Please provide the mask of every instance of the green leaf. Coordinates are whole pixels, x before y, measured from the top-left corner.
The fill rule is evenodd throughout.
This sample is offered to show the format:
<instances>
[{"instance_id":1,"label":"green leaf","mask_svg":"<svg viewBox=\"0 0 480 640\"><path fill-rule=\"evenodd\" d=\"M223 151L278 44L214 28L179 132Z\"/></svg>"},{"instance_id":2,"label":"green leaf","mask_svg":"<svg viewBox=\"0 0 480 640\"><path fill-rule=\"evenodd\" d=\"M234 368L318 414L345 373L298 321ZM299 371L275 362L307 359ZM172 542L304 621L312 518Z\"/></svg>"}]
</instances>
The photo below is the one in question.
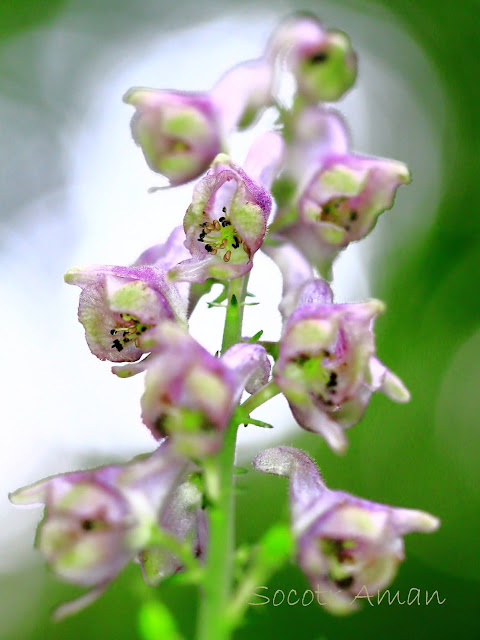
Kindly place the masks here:
<instances>
[{"instance_id":1,"label":"green leaf","mask_svg":"<svg viewBox=\"0 0 480 640\"><path fill-rule=\"evenodd\" d=\"M294 542L291 531L289 526L285 524L276 524L266 531L260 542L259 559L259 564L270 568L275 569L285 563L292 555L294 548Z\"/></svg>"},{"instance_id":2,"label":"green leaf","mask_svg":"<svg viewBox=\"0 0 480 640\"><path fill-rule=\"evenodd\" d=\"M175 620L166 606L162 603L158 601L147 601L141 605L138 615L138 628L140 635L143 640L177 640L183 640L183 636L179 632Z\"/></svg>"},{"instance_id":3,"label":"green leaf","mask_svg":"<svg viewBox=\"0 0 480 640\"><path fill-rule=\"evenodd\" d=\"M256 343L260 338L263 334L263 330L260 330L253 336L248 340L248 343Z\"/></svg>"}]
</instances>

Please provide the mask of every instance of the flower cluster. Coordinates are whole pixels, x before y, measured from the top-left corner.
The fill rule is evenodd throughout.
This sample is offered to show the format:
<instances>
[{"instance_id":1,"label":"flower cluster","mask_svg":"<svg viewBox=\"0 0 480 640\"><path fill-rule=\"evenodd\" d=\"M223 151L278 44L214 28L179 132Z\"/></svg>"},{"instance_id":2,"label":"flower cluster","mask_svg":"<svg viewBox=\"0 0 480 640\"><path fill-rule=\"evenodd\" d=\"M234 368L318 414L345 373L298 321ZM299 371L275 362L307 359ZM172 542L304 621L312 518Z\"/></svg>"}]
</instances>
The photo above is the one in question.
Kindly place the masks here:
<instances>
[{"instance_id":1,"label":"flower cluster","mask_svg":"<svg viewBox=\"0 0 480 640\"><path fill-rule=\"evenodd\" d=\"M67 581L93 588L85 597L60 609L60 614L71 613L94 599L131 560L138 562L149 585L182 570L195 569L204 581L206 598L215 590L219 572L210 546L231 538L221 527L232 519L215 511L232 503L222 498L233 483L233 460L228 467L223 457L239 424L267 426L249 413L275 395L283 393L299 426L320 435L336 453L347 450L346 430L361 422L373 393L380 390L398 403L410 400L403 382L377 358L373 323L386 306L378 300L335 304L328 280L334 258L351 243L368 235L380 214L392 206L397 188L409 181L409 171L401 162L353 154L342 118L322 102L339 100L356 79L356 56L345 33L324 28L314 16L298 15L283 22L271 37L261 58L234 66L209 92L195 93L138 88L130 89L123 100L135 107L131 131L150 168L164 176L173 187L198 178L183 222L164 243L148 248L131 266L96 265L68 270L64 280L81 288L78 313L90 350L97 358L115 363L112 370L120 379L144 373L141 419L156 443L157 450L129 463L58 475L12 493L14 504L43 504L46 512L37 532L37 546L58 575ZM332 612L344 612L361 585L375 590L388 586L403 555L402 535L410 531L434 531L439 521L425 513L381 505L326 488L311 458L288 446L258 453L253 463L256 470L289 477L292 526L299 565L312 582L334 589L327 604ZM277 342L261 343L259 335L242 339L241 326L249 273L260 249L276 263L283 277L282 334ZM188 331L188 321L201 297L209 292L212 283L223 285L223 293L209 306L226 306L226 324L221 352L210 354ZM278 127L257 137L242 166L228 155L228 133L254 125L267 107L278 110ZM281 100L281 84L288 75L295 89L288 108ZM251 396L240 405L243 392Z\"/></svg>"}]
</instances>

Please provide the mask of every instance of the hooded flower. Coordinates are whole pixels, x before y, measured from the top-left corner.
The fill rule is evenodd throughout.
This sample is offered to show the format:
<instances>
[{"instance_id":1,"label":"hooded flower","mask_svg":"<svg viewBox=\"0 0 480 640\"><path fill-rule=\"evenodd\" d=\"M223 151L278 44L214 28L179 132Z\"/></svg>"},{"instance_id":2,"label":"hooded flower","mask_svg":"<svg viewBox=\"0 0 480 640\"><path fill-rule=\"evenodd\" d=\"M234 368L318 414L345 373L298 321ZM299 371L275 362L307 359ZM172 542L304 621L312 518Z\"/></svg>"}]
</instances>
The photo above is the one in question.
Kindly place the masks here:
<instances>
[{"instance_id":1,"label":"hooded flower","mask_svg":"<svg viewBox=\"0 0 480 640\"><path fill-rule=\"evenodd\" d=\"M93 587L93 591L79 600L63 606L59 612L60 616L72 613L100 595L112 579L134 558L142 562L143 554L151 554L157 549L156 558L162 562L150 568L149 576L162 577L181 568L178 558L155 544L159 531L164 530L182 542L201 518L199 507L201 496L193 485L184 481L191 468L190 463L173 452L170 444L164 441L152 455L140 457L125 465L116 465L85 471L57 475L16 491L10 495L10 500L17 505L43 504L45 508L44 517L37 531L36 545L56 573L67 581L87 587ZM194 531L197 538L194 543L196 554L199 537Z\"/></svg>"},{"instance_id":2,"label":"hooded flower","mask_svg":"<svg viewBox=\"0 0 480 640\"><path fill-rule=\"evenodd\" d=\"M221 133L216 110L207 94L175 91L166 91L144 88L133 88L128 91L124 97L125 102L134 106L137 110L131 121L132 136L143 152L147 163L152 170L165 176L173 186L185 183L197 177L206 170L215 156L221 149Z\"/></svg>"},{"instance_id":3,"label":"hooded flower","mask_svg":"<svg viewBox=\"0 0 480 640\"><path fill-rule=\"evenodd\" d=\"M317 107L308 107L296 116L291 143L287 147L284 173L273 187L274 194L279 193L277 216L272 226L272 230L296 244L299 248L321 272L327 274L334 259L349 243L363 238L373 229L380 214L393 206L396 191L399 186L410 183L410 175L406 165L397 161L353 154L348 152L349 144L347 132L341 118L333 111Z\"/></svg>"},{"instance_id":4,"label":"hooded flower","mask_svg":"<svg viewBox=\"0 0 480 640\"><path fill-rule=\"evenodd\" d=\"M314 462L303 452L291 447L281 446L260 452L253 461L254 468L259 471L288 477L290 481L290 502L292 525L297 544L297 555L298 563L309 579L313 588L318 590L321 603L334 613L340 614L354 611L358 605L355 597L366 592L373 594L387 587L393 580L399 563L404 559L403 535L414 531L430 533L439 527L439 520L428 513L371 502L340 491L332 491L326 487Z\"/></svg>"},{"instance_id":5,"label":"hooded flower","mask_svg":"<svg viewBox=\"0 0 480 640\"><path fill-rule=\"evenodd\" d=\"M144 88L132 88L124 95L124 101L136 108L131 124L133 138L143 151L147 163L152 170L165 176L172 186L183 184L199 176L206 171L217 154L221 152L224 146L223 140L230 131L236 127L248 126L271 101L271 87L273 79L273 67L267 60L260 58L237 65L224 74L211 91L201 93L174 91L166 91Z\"/></svg>"},{"instance_id":6,"label":"hooded flower","mask_svg":"<svg viewBox=\"0 0 480 640\"><path fill-rule=\"evenodd\" d=\"M78 319L84 327L87 342L90 349L99 359L117 362L136 361L143 355L144 351L140 344L140 337L166 319L186 324L187 291L184 284L177 285L167 281L165 276L166 270L188 255L183 243L185 238L182 228L178 227L172 233L165 244L153 247L144 252L131 267L100 265L71 269L65 275L65 282L78 285L81 289L78 313Z\"/></svg>"},{"instance_id":7,"label":"hooded flower","mask_svg":"<svg viewBox=\"0 0 480 640\"><path fill-rule=\"evenodd\" d=\"M245 170L233 163L227 155L219 154L208 173L194 188L192 203L185 214L184 227L187 239L185 245L193 257L170 270L170 277L175 280L203 283L206 279L229 280L242 276L252 268L254 254L260 247L264 239L272 203L271 197L267 189L272 181L283 154L283 143L278 133L266 133L253 144L245 163Z\"/></svg>"},{"instance_id":8,"label":"hooded flower","mask_svg":"<svg viewBox=\"0 0 480 640\"><path fill-rule=\"evenodd\" d=\"M347 304L333 304L331 291L326 283L320 280L315 280L303 285L298 295L298 306L288 320L280 343L279 356L274 369L274 379L286 397L298 423L307 430L321 434L334 451L342 452L348 446L344 430L360 422L373 391L381 390L396 402L407 402L411 396L403 383L375 357L375 343L372 327L375 317L385 309L383 303L377 300Z\"/></svg>"},{"instance_id":9,"label":"hooded flower","mask_svg":"<svg viewBox=\"0 0 480 640\"><path fill-rule=\"evenodd\" d=\"M178 451L193 458L198 458L216 452L222 443L222 436L244 389L252 393L267 383L270 372L270 366L265 349L258 344L238 344L233 346L219 358L211 355L188 334L173 323L164 323L160 331L145 339L153 353L141 363L113 368L117 375L124 377L146 370L145 391L141 400L143 421L157 439L170 435Z\"/></svg>"},{"instance_id":10,"label":"hooded flower","mask_svg":"<svg viewBox=\"0 0 480 640\"><path fill-rule=\"evenodd\" d=\"M305 99L311 102L328 101L337 101L354 84L357 72L357 61L348 36L343 32L336 30L326 30L314 16L299 14L285 20L274 33L269 43L268 54L272 59L278 58L284 61L296 80L298 93Z\"/></svg>"},{"instance_id":11,"label":"hooded flower","mask_svg":"<svg viewBox=\"0 0 480 640\"><path fill-rule=\"evenodd\" d=\"M298 202L298 224L294 232L294 238L314 263L320 258L320 264L327 261L331 263L334 257L351 242L363 238L373 229L380 214L393 206L396 190L400 185L409 183L410 177L408 169L403 163L387 159L345 154L326 158L301 195Z\"/></svg>"}]
</instances>

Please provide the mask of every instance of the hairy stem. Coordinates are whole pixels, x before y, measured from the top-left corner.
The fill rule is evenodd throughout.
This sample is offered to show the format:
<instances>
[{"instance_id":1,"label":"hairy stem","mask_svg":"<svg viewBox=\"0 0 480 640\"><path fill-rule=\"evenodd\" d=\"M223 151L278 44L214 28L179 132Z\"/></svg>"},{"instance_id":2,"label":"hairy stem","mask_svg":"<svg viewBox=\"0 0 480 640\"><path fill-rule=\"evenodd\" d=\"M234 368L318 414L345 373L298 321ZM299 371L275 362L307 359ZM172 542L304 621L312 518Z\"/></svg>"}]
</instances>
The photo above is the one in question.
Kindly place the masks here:
<instances>
[{"instance_id":1,"label":"hairy stem","mask_svg":"<svg viewBox=\"0 0 480 640\"><path fill-rule=\"evenodd\" d=\"M231 597L234 553L234 465L236 438L238 422L234 417L227 430L222 450L210 462L205 468L208 497L211 505L209 509L209 545L205 568L198 632L198 640L228 640L231 632L224 615ZM243 313L248 276L230 282L228 294L228 303L222 345L222 353L241 340Z\"/></svg>"}]
</instances>

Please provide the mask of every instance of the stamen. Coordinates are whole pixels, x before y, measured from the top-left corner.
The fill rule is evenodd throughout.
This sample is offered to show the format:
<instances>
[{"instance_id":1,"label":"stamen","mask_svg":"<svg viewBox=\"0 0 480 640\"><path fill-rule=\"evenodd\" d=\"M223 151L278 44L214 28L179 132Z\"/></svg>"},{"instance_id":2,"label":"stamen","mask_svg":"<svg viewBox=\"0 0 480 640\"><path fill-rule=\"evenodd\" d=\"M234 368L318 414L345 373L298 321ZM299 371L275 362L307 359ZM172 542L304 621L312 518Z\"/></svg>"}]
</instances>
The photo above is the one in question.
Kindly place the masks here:
<instances>
[{"instance_id":1,"label":"stamen","mask_svg":"<svg viewBox=\"0 0 480 640\"><path fill-rule=\"evenodd\" d=\"M112 348L116 348L119 352L123 350L123 346L119 340L117 339L113 342L112 347Z\"/></svg>"},{"instance_id":2,"label":"stamen","mask_svg":"<svg viewBox=\"0 0 480 640\"><path fill-rule=\"evenodd\" d=\"M214 220L213 225L214 223L215 230L219 231L221 230L221 226L218 220Z\"/></svg>"},{"instance_id":3,"label":"stamen","mask_svg":"<svg viewBox=\"0 0 480 640\"><path fill-rule=\"evenodd\" d=\"M224 262L229 262L229 261L231 257L231 252L229 249L225 254L223 258Z\"/></svg>"},{"instance_id":4,"label":"stamen","mask_svg":"<svg viewBox=\"0 0 480 640\"><path fill-rule=\"evenodd\" d=\"M112 328L110 331L110 335L115 336L121 334L121 338L116 338L112 343L111 348L114 348L121 352L125 346L134 341L136 346L140 347L139 342L139 338L141 334L151 328L151 325L145 325L140 323L139 319L132 315L123 313L121 314L122 320L129 322L128 326Z\"/></svg>"}]
</instances>

